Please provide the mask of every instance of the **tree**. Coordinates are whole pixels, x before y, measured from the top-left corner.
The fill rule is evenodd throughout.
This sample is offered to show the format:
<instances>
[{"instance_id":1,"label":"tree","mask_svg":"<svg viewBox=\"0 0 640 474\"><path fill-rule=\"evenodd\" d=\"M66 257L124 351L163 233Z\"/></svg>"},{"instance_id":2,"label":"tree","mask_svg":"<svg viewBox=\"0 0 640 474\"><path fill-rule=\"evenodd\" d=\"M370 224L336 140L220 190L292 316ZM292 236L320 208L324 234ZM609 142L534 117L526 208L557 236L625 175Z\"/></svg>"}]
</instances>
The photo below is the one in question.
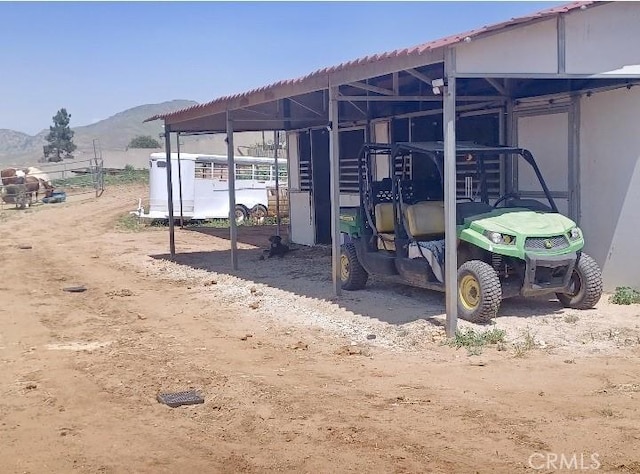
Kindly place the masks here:
<instances>
[{"instance_id":1,"label":"tree","mask_svg":"<svg viewBox=\"0 0 640 474\"><path fill-rule=\"evenodd\" d=\"M128 143L128 148L161 148L161 144L157 140L150 136L136 136Z\"/></svg>"},{"instance_id":2,"label":"tree","mask_svg":"<svg viewBox=\"0 0 640 474\"><path fill-rule=\"evenodd\" d=\"M72 152L77 148L73 141L74 133L69 126L71 115L67 113L66 109L62 107L53 118L53 124L50 128L50 133L44 138L50 143L44 146L44 150L45 160L52 162L59 162L66 158L73 158Z\"/></svg>"}]
</instances>

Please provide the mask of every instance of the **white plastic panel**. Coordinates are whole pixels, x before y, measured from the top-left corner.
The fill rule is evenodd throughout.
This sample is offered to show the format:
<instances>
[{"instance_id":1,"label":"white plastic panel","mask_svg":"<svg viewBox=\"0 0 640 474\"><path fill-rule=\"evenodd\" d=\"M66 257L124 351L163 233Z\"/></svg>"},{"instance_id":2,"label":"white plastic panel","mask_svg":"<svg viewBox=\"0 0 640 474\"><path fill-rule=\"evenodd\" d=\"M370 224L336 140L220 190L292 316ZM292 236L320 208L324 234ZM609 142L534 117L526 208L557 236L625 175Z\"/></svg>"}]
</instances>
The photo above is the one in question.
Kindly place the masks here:
<instances>
[{"instance_id":1,"label":"white plastic panel","mask_svg":"<svg viewBox=\"0 0 640 474\"><path fill-rule=\"evenodd\" d=\"M360 199L358 194L348 193L341 193L340 198L340 207L358 207L360 204Z\"/></svg>"},{"instance_id":2,"label":"white plastic panel","mask_svg":"<svg viewBox=\"0 0 640 474\"><path fill-rule=\"evenodd\" d=\"M574 12L566 16L565 22L566 62L566 72L578 74L640 74L640 6L639 2L612 2L609 3Z\"/></svg>"},{"instance_id":3,"label":"white plastic panel","mask_svg":"<svg viewBox=\"0 0 640 474\"><path fill-rule=\"evenodd\" d=\"M315 228L313 220L313 215L310 194L309 192L293 191L289 191L290 214L291 242L311 246L315 244Z\"/></svg>"},{"instance_id":4,"label":"white plastic panel","mask_svg":"<svg viewBox=\"0 0 640 474\"><path fill-rule=\"evenodd\" d=\"M287 152L289 171L289 188L292 190L300 190L299 162L298 133L296 132L289 132L287 135L288 139Z\"/></svg>"},{"instance_id":5,"label":"white plastic panel","mask_svg":"<svg viewBox=\"0 0 640 474\"><path fill-rule=\"evenodd\" d=\"M640 266L634 263L640 261L640 247L637 241L638 224L640 219L640 135L638 131L638 112L640 108L640 88L633 88L597 93L581 99L581 207L582 213L581 224L586 242L585 251L593 256L603 268L605 289L612 290L617 286L627 286L640 287Z\"/></svg>"},{"instance_id":6,"label":"white plastic panel","mask_svg":"<svg viewBox=\"0 0 640 474\"><path fill-rule=\"evenodd\" d=\"M489 74L512 73L556 73L558 69L557 38L556 19L508 30L482 38L473 39L470 43L461 43L455 47L456 53L456 73L484 73Z\"/></svg>"},{"instance_id":7,"label":"white plastic panel","mask_svg":"<svg viewBox=\"0 0 640 474\"><path fill-rule=\"evenodd\" d=\"M374 123L374 141L377 143L390 143L390 129L388 120ZM389 159L388 155L379 155L374 158L375 162L375 174L374 178L377 180L381 180L382 178L389 177Z\"/></svg>"}]
</instances>

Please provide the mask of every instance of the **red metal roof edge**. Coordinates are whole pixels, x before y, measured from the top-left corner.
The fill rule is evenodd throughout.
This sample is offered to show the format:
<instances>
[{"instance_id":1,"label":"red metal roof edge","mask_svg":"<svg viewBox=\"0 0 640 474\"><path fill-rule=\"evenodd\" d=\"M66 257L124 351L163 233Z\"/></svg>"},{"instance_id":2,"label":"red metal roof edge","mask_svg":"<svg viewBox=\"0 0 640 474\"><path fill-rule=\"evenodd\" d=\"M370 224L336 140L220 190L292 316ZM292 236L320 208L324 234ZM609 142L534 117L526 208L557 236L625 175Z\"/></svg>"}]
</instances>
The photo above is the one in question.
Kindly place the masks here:
<instances>
[{"instance_id":1,"label":"red metal roof edge","mask_svg":"<svg viewBox=\"0 0 640 474\"><path fill-rule=\"evenodd\" d=\"M209 102L162 114L157 114L143 121L146 122L178 116L183 113L190 112L195 110L209 108L221 103L249 96L256 93L272 90L285 85L298 84L315 77L326 75L347 69L353 66L376 62L395 57L408 56L418 56L426 52L439 48L456 44L468 37L473 38L491 32L549 17L592 5L598 3L608 3L597 1L577 1L533 13L529 15L518 17L502 22L484 26L480 28L438 39L412 47L390 51L360 58L328 67L323 68L310 73L305 76L294 79L283 80L244 92L220 97Z\"/></svg>"}]
</instances>

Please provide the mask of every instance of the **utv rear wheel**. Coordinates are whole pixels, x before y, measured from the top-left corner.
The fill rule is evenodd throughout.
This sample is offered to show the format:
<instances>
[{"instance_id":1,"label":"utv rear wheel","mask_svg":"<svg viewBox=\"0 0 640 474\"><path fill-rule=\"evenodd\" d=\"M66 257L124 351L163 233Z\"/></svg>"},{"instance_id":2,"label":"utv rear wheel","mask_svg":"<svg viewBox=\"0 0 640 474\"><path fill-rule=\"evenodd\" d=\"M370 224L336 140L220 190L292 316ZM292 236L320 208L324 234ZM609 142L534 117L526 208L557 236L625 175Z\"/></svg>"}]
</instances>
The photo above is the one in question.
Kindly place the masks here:
<instances>
[{"instance_id":1,"label":"utv rear wheel","mask_svg":"<svg viewBox=\"0 0 640 474\"><path fill-rule=\"evenodd\" d=\"M601 271L599 267L593 258L582 252L574 269L570 282L570 292L566 293L558 293L557 296L562 305L565 307L583 310L593 308L599 300L602 294L603 287Z\"/></svg>"},{"instance_id":2,"label":"utv rear wheel","mask_svg":"<svg viewBox=\"0 0 640 474\"><path fill-rule=\"evenodd\" d=\"M358 290L364 288L368 279L368 274L358 260L355 246L352 244L346 244L341 247L340 265L341 287L346 290Z\"/></svg>"},{"instance_id":3,"label":"utv rear wheel","mask_svg":"<svg viewBox=\"0 0 640 474\"><path fill-rule=\"evenodd\" d=\"M471 260L462 264L458 270L458 312L461 318L476 323L486 323L496 316L500 306L502 295L501 284L498 276L494 269L488 264L479 260Z\"/></svg>"}]
</instances>

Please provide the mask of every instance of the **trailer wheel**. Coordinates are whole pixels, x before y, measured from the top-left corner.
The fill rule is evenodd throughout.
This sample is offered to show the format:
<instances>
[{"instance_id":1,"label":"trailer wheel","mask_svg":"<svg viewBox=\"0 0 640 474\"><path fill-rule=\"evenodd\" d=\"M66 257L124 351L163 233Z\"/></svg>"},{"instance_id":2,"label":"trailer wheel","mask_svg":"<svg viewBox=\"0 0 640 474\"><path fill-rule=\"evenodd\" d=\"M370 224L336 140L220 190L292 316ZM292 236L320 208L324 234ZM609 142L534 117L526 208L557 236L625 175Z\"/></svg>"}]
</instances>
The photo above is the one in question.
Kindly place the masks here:
<instances>
[{"instance_id":1,"label":"trailer wheel","mask_svg":"<svg viewBox=\"0 0 640 474\"><path fill-rule=\"evenodd\" d=\"M558 293L557 296L562 305L565 307L583 310L593 308L599 300L602 294L603 287L601 270L595 260L587 254L581 253L570 280L570 292L566 293Z\"/></svg>"},{"instance_id":2,"label":"trailer wheel","mask_svg":"<svg viewBox=\"0 0 640 474\"><path fill-rule=\"evenodd\" d=\"M257 204L251 209L250 214L251 218L255 220L257 223L262 224L265 220L268 215L268 208L261 204Z\"/></svg>"},{"instance_id":3,"label":"trailer wheel","mask_svg":"<svg viewBox=\"0 0 640 474\"><path fill-rule=\"evenodd\" d=\"M462 264L458 270L458 311L461 318L471 322L480 323L486 323L496 316L499 309L502 297L501 283L495 270L488 264L479 260L471 260Z\"/></svg>"},{"instance_id":4,"label":"trailer wheel","mask_svg":"<svg viewBox=\"0 0 640 474\"><path fill-rule=\"evenodd\" d=\"M368 274L358 260L355 246L351 243L341 246L340 267L341 287L346 290L358 290L364 288L368 279Z\"/></svg>"},{"instance_id":5,"label":"trailer wheel","mask_svg":"<svg viewBox=\"0 0 640 474\"><path fill-rule=\"evenodd\" d=\"M243 205L240 204L235 206L235 214L236 224L241 224L245 223L249 216L249 212L247 208Z\"/></svg>"}]
</instances>

